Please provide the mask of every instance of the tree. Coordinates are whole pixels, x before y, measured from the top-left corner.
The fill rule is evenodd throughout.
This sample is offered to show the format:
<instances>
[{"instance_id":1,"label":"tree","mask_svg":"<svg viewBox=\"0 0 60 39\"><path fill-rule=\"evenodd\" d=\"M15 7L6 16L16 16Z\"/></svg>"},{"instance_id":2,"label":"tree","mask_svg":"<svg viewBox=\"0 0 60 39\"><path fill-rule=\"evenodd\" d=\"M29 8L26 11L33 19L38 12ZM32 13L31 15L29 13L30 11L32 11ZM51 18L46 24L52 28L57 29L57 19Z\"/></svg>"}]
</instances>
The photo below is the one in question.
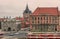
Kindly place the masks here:
<instances>
[{"instance_id":1,"label":"tree","mask_svg":"<svg viewBox=\"0 0 60 39\"><path fill-rule=\"evenodd\" d=\"M21 24L18 24L17 27L18 30L22 29L21 28Z\"/></svg>"}]
</instances>

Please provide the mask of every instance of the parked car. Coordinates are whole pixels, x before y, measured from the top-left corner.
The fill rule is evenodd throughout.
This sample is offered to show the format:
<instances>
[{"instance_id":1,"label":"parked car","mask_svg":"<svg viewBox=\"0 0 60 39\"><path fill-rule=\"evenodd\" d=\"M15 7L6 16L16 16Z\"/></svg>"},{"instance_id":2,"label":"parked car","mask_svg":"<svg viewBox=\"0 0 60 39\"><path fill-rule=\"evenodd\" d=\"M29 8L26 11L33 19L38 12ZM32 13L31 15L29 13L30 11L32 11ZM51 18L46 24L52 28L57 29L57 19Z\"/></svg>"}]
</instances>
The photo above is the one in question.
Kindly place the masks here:
<instances>
[{"instance_id":1,"label":"parked car","mask_svg":"<svg viewBox=\"0 0 60 39\"><path fill-rule=\"evenodd\" d=\"M9 34L9 36L14 36L14 34Z\"/></svg>"},{"instance_id":2,"label":"parked car","mask_svg":"<svg viewBox=\"0 0 60 39\"><path fill-rule=\"evenodd\" d=\"M5 35L2 33L0 33L0 35Z\"/></svg>"}]
</instances>

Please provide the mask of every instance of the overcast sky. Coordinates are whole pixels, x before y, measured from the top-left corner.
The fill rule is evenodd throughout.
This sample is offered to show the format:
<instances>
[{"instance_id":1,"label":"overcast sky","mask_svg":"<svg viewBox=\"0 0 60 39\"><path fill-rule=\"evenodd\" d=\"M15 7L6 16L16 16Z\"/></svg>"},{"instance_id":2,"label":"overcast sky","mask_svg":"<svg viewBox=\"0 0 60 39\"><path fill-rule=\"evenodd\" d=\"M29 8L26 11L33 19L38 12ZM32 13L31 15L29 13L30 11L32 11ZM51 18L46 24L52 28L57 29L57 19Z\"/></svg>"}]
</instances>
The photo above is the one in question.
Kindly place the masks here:
<instances>
[{"instance_id":1,"label":"overcast sky","mask_svg":"<svg viewBox=\"0 0 60 39\"><path fill-rule=\"evenodd\" d=\"M22 14L27 4L28 4L29 8L32 12L38 7L58 7L60 10L60 0L0 0L0 17L9 16L15 17L18 16L22 16Z\"/></svg>"}]
</instances>

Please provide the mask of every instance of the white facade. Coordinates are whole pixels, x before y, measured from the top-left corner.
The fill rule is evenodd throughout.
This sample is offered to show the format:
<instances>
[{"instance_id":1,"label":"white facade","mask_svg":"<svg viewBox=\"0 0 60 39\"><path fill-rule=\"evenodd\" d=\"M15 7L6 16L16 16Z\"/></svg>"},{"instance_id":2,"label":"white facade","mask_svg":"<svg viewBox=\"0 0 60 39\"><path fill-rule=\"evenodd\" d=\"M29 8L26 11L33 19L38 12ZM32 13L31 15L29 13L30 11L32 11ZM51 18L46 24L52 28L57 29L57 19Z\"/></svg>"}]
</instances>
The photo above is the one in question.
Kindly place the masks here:
<instances>
[{"instance_id":1,"label":"white facade","mask_svg":"<svg viewBox=\"0 0 60 39\"><path fill-rule=\"evenodd\" d=\"M18 21L14 19L4 19L6 20L2 21L1 26L2 24L2 29L3 31L12 32L16 32L20 30L21 26L21 21L19 19Z\"/></svg>"}]
</instances>

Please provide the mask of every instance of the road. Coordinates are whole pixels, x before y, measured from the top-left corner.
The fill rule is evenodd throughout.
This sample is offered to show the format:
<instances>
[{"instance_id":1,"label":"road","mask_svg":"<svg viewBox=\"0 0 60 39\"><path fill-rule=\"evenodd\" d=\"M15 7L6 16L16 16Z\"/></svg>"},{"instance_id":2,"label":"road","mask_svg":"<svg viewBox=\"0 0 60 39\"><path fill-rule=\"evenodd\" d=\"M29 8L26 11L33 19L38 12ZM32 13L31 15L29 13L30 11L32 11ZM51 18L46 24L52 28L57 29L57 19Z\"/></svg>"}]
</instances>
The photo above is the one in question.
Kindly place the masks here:
<instances>
[{"instance_id":1,"label":"road","mask_svg":"<svg viewBox=\"0 0 60 39\"><path fill-rule=\"evenodd\" d=\"M20 38L26 38L29 31L20 31L16 33L5 33L4 35L0 35L0 37L3 37L7 39L9 39L7 38L11 39L15 38L13 39L17 38L15 39Z\"/></svg>"}]
</instances>

